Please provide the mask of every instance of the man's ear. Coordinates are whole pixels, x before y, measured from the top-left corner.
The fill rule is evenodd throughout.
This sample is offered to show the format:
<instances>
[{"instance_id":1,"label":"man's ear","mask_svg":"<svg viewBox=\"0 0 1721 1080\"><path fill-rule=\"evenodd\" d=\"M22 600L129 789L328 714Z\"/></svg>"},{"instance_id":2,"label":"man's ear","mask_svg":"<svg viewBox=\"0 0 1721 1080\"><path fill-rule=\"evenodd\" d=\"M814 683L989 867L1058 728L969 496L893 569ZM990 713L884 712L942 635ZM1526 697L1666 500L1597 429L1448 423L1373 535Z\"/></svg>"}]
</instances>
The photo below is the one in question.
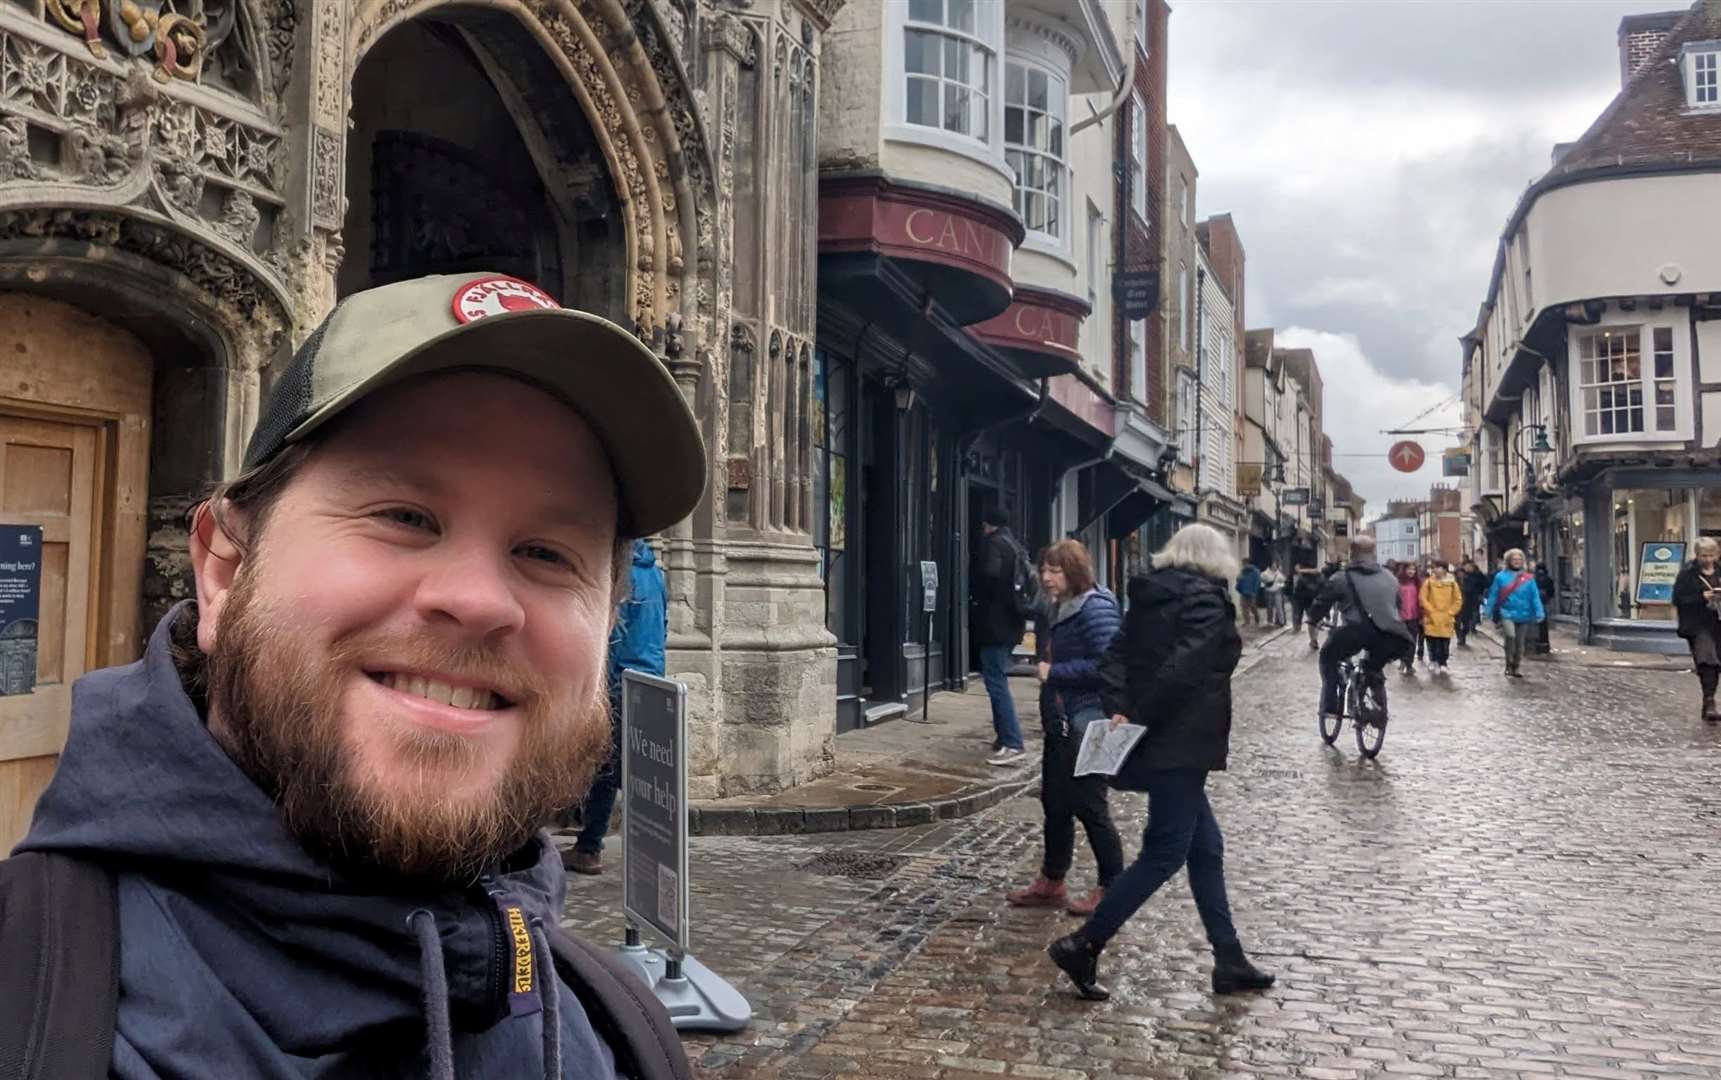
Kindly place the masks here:
<instances>
[{"instance_id":1,"label":"man's ear","mask_svg":"<svg viewBox=\"0 0 1721 1080\"><path fill-rule=\"evenodd\" d=\"M199 649L206 654L213 652L221 613L244 560L244 552L217 520L213 500L203 503L195 510L189 540L190 553L195 580L198 605L197 641ZM236 512L229 502L223 505L223 517L230 521Z\"/></svg>"}]
</instances>

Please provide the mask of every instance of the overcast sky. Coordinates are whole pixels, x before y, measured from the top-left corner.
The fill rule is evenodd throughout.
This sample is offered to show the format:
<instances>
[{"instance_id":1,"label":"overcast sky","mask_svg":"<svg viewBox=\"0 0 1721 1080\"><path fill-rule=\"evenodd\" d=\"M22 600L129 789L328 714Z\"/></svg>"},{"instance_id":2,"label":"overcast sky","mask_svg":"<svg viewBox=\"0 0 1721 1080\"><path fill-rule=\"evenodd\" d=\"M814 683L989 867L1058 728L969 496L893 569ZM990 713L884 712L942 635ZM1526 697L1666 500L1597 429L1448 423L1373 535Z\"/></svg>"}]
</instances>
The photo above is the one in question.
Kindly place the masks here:
<instances>
[{"instance_id":1,"label":"overcast sky","mask_svg":"<svg viewBox=\"0 0 1721 1080\"><path fill-rule=\"evenodd\" d=\"M1679 9L1682 4L1633 0L1172 0L1169 115L1196 160L1199 215L1232 212L1247 252L1247 325L1277 328L1279 344L1313 347L1325 378L1325 425L1335 444L1335 467L1354 482L1376 516L1389 498L1423 496L1439 476L1439 449L1455 441L1442 434L1421 437L1430 463L1418 474L1397 474L1385 461L1392 438L1378 433L1457 393L1460 357L1457 337L1473 327L1502 227L1523 188L1549 168L1552 143L1578 138L1618 90L1617 27L1626 13ZM1414 426L1457 422L1456 404Z\"/></svg>"}]
</instances>

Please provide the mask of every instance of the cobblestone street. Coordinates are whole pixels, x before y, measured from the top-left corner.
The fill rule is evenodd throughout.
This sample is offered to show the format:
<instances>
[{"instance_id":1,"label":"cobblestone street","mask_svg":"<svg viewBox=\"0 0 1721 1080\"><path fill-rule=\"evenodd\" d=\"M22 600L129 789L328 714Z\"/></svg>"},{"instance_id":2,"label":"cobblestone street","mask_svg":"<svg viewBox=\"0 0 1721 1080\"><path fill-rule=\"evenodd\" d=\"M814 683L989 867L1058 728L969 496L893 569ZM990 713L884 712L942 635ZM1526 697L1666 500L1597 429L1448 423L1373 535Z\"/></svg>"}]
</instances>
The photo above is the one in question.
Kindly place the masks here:
<instances>
[{"instance_id":1,"label":"cobblestone street","mask_svg":"<svg viewBox=\"0 0 1721 1080\"><path fill-rule=\"evenodd\" d=\"M1206 991L1206 945L1181 875L1141 911L1101 960L1113 999L1097 1006L1079 1001L1043 956L1044 945L1074 923L1064 914L1007 908L1002 893L1033 876L1039 855L1039 803L1020 797L969 819L913 829L787 837L699 837L692 851L694 954L745 991L757 1009L753 1026L735 1036L689 1038L693 1057L709 1077L1028 1077L1063 1080L1112 1076L1578 1076L1721 1076L1721 903L1714 838L1721 825L1721 733L1699 723L1691 675L1555 663L1527 665L1528 679L1506 682L1493 649L1457 652L1451 678L1389 676L1394 720L1378 763L1359 762L1349 731L1329 750L1314 731L1318 676L1305 640L1285 635L1239 675L1231 770L1209 786L1227 841L1232 900L1246 946L1280 981L1267 995L1219 1000ZM595 941L619 940L619 876L614 865L603 878L572 880L568 923ZM1112 797L1133 855L1144 809L1138 796ZM1088 886L1092 861L1081 844L1071 888Z\"/></svg>"}]
</instances>

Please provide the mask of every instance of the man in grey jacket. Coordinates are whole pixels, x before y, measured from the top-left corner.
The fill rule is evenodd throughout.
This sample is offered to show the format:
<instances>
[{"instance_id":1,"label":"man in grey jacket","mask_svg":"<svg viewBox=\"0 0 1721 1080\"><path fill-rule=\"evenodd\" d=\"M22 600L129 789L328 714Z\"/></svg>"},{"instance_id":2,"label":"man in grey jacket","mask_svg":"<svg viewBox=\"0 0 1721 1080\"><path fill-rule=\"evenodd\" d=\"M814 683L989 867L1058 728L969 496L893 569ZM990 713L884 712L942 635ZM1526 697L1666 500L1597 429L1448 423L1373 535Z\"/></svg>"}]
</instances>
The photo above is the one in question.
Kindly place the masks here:
<instances>
[{"instance_id":1,"label":"man in grey jacket","mask_svg":"<svg viewBox=\"0 0 1721 1080\"><path fill-rule=\"evenodd\" d=\"M1323 682L1322 715L1336 716L1342 713L1338 684L1338 666L1346 659L1366 650L1362 672L1378 695L1379 715L1384 720L1386 709L1386 688L1381 674L1386 665L1407 655L1411 647L1410 635L1398 612L1398 586L1395 578L1380 567L1375 557L1375 540L1365 536L1352 540L1352 563L1329 578L1309 611L1313 620L1327 619L1329 611L1338 611L1341 623L1330 632L1319 656Z\"/></svg>"}]
</instances>

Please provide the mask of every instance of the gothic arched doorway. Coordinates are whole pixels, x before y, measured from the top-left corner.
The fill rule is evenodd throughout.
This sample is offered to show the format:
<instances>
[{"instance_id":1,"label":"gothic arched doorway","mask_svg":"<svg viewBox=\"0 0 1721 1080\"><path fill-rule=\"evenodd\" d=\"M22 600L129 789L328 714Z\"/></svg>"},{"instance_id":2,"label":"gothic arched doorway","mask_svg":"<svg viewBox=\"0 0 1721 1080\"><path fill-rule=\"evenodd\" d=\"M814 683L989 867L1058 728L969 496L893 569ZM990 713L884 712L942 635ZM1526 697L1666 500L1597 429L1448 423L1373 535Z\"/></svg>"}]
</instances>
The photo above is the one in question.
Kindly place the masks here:
<instances>
[{"instance_id":1,"label":"gothic arched doorway","mask_svg":"<svg viewBox=\"0 0 1721 1080\"><path fill-rule=\"evenodd\" d=\"M500 271L531 281L567 304L627 323L627 238L619 200L596 138L560 71L524 26L510 13L445 7L392 29L369 49L354 74L347 158L346 256L336 281L339 295L419 274Z\"/></svg>"}]
</instances>

